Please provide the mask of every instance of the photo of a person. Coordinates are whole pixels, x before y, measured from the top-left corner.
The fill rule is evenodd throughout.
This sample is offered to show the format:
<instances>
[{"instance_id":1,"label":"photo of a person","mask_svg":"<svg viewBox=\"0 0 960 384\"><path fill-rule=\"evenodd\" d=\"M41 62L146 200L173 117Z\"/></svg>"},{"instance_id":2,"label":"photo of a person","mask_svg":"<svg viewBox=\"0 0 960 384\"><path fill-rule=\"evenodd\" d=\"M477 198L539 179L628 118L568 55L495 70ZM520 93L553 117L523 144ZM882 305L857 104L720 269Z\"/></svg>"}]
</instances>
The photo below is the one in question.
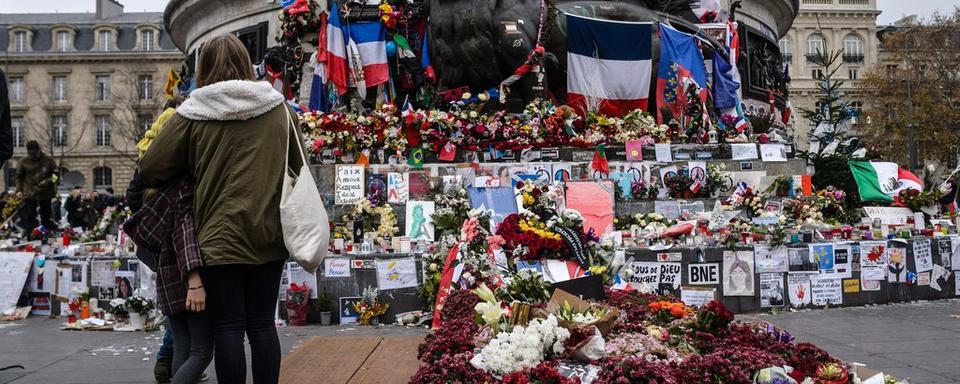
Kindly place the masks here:
<instances>
[{"instance_id":1,"label":"photo of a person","mask_svg":"<svg viewBox=\"0 0 960 384\"><path fill-rule=\"evenodd\" d=\"M131 297L133 293L133 288L129 278L125 277L116 277L116 298L120 298L125 299Z\"/></svg>"},{"instance_id":2,"label":"photo of a person","mask_svg":"<svg viewBox=\"0 0 960 384\"><path fill-rule=\"evenodd\" d=\"M770 287L769 296L769 302L768 300L770 306L784 306L784 295L783 288L780 281L774 281Z\"/></svg>"}]
</instances>

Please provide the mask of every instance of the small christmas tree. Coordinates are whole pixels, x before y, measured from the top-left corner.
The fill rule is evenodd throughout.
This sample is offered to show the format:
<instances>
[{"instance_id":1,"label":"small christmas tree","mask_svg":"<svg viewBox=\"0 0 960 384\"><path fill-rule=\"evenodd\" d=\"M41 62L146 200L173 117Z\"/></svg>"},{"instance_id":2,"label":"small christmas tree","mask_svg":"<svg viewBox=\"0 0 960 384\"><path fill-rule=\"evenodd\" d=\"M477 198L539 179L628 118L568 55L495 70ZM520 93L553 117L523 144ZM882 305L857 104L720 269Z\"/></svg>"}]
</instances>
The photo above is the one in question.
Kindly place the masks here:
<instances>
[{"instance_id":1,"label":"small christmas tree","mask_svg":"<svg viewBox=\"0 0 960 384\"><path fill-rule=\"evenodd\" d=\"M842 50L826 54L818 50L815 56L811 58L812 62L821 69L817 90L818 90L817 107L813 109L801 108L800 113L817 127L809 133L810 146L808 150L799 152L799 156L806 159L815 171L811 181L816 189L824 189L830 186L846 191L847 196L843 206L847 217L843 221L852 222L857 220L857 210L862 206L856 182L847 164L848 160L864 158L865 153L860 140L849 136L849 130L856 120L857 114L841 96L839 90L845 82L841 80L835 80L834 76L841 67L838 61L842 55Z\"/></svg>"}]
</instances>

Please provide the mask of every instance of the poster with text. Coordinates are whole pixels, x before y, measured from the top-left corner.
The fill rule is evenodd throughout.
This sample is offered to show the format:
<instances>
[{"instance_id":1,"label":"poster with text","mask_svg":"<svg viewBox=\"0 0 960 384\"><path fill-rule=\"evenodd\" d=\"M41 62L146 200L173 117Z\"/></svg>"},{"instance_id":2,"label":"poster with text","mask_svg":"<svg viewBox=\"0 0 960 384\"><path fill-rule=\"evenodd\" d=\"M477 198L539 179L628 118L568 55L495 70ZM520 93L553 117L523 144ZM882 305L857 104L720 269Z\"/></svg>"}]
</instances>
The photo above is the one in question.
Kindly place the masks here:
<instances>
[{"instance_id":1,"label":"poster with text","mask_svg":"<svg viewBox=\"0 0 960 384\"><path fill-rule=\"evenodd\" d=\"M782 273L760 273L760 306L764 308L775 307L782 307L784 304L785 298Z\"/></svg>"},{"instance_id":2,"label":"poster with text","mask_svg":"<svg viewBox=\"0 0 960 384\"><path fill-rule=\"evenodd\" d=\"M642 292L653 292L658 288L660 281L660 276L659 263L655 262L631 262L625 269L626 280L632 287Z\"/></svg>"},{"instance_id":3,"label":"poster with text","mask_svg":"<svg viewBox=\"0 0 960 384\"><path fill-rule=\"evenodd\" d=\"M915 262L916 272L920 273L930 271L933 269L933 260L931 242L930 238L922 237L917 237L913 239L913 251Z\"/></svg>"},{"instance_id":4,"label":"poster with text","mask_svg":"<svg viewBox=\"0 0 960 384\"><path fill-rule=\"evenodd\" d=\"M418 285L417 278L416 264L414 258L397 259L376 260L377 277L379 289L386 290L415 287Z\"/></svg>"},{"instance_id":5,"label":"poster with text","mask_svg":"<svg viewBox=\"0 0 960 384\"><path fill-rule=\"evenodd\" d=\"M688 265L688 271L687 275L689 285L720 285L720 263L692 263Z\"/></svg>"},{"instance_id":6,"label":"poster with text","mask_svg":"<svg viewBox=\"0 0 960 384\"><path fill-rule=\"evenodd\" d=\"M826 278L822 278L816 277L811 280L811 298L812 304L816 306L839 305L843 304L842 279Z\"/></svg>"},{"instance_id":7,"label":"poster with text","mask_svg":"<svg viewBox=\"0 0 960 384\"><path fill-rule=\"evenodd\" d=\"M330 278L350 277L350 267L351 259L343 257L329 257L324 259L324 276Z\"/></svg>"},{"instance_id":8,"label":"poster with text","mask_svg":"<svg viewBox=\"0 0 960 384\"><path fill-rule=\"evenodd\" d=\"M807 271L800 272L791 272L787 274L787 284L788 288L790 305L795 308L800 308L811 304L811 295L810 291L811 285L811 279L819 274L817 272Z\"/></svg>"},{"instance_id":9,"label":"poster with text","mask_svg":"<svg viewBox=\"0 0 960 384\"><path fill-rule=\"evenodd\" d=\"M724 251L723 258L723 276L724 296L753 296L755 292L753 279L755 275L754 262L754 253L751 251Z\"/></svg>"},{"instance_id":10,"label":"poster with text","mask_svg":"<svg viewBox=\"0 0 960 384\"><path fill-rule=\"evenodd\" d=\"M822 278L849 278L852 276L850 256L851 253L850 244L834 244L833 249L834 253L833 262L833 268L820 270Z\"/></svg>"},{"instance_id":11,"label":"poster with text","mask_svg":"<svg viewBox=\"0 0 960 384\"><path fill-rule=\"evenodd\" d=\"M907 279L906 260L907 248L900 246L890 246L888 249L888 265L887 267L888 271L887 275L889 283L905 283Z\"/></svg>"},{"instance_id":12,"label":"poster with text","mask_svg":"<svg viewBox=\"0 0 960 384\"><path fill-rule=\"evenodd\" d=\"M390 172L387 176L387 202L396 204L405 203L409 198L409 179L406 173Z\"/></svg>"},{"instance_id":13,"label":"poster with text","mask_svg":"<svg viewBox=\"0 0 960 384\"><path fill-rule=\"evenodd\" d=\"M351 205L359 202L365 197L365 188L364 165L337 165L334 188L335 204L340 205Z\"/></svg>"},{"instance_id":14,"label":"poster with text","mask_svg":"<svg viewBox=\"0 0 960 384\"><path fill-rule=\"evenodd\" d=\"M407 202L406 206L405 235L411 239L419 240L434 241L434 226L432 217L435 211L435 203L432 201L411 201Z\"/></svg>"},{"instance_id":15,"label":"poster with text","mask_svg":"<svg viewBox=\"0 0 960 384\"><path fill-rule=\"evenodd\" d=\"M862 241L860 244L860 264L862 268L877 267L886 267L888 263L887 241Z\"/></svg>"},{"instance_id":16,"label":"poster with text","mask_svg":"<svg viewBox=\"0 0 960 384\"><path fill-rule=\"evenodd\" d=\"M952 266L952 253L953 249L952 242L952 237L942 237L937 240L937 245L939 260L939 265L949 270Z\"/></svg>"},{"instance_id":17,"label":"poster with text","mask_svg":"<svg viewBox=\"0 0 960 384\"><path fill-rule=\"evenodd\" d=\"M827 270L832 270L834 267L834 245L831 243L824 243L820 244L813 244L809 245L810 255L817 263L818 269L822 271Z\"/></svg>"},{"instance_id":18,"label":"poster with text","mask_svg":"<svg viewBox=\"0 0 960 384\"><path fill-rule=\"evenodd\" d=\"M787 272L789 269L787 249L783 247L772 248L765 245L756 245L754 249L755 253L756 271L758 273L766 273Z\"/></svg>"}]
</instances>

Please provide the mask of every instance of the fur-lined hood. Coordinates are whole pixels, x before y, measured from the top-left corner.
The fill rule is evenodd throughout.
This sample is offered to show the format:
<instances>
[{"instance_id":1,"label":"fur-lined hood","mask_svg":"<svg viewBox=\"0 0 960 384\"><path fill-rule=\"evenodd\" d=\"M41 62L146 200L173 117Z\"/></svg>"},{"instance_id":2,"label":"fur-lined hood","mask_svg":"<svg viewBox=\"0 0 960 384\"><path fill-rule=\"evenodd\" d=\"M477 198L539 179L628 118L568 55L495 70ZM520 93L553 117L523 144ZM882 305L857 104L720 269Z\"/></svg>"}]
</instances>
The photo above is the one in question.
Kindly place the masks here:
<instances>
[{"instance_id":1,"label":"fur-lined hood","mask_svg":"<svg viewBox=\"0 0 960 384\"><path fill-rule=\"evenodd\" d=\"M268 112L284 101L284 97L267 82L259 81L231 80L214 83L194 90L188 99L177 108L176 112L185 118L197 121L239 121L251 119Z\"/></svg>"}]
</instances>

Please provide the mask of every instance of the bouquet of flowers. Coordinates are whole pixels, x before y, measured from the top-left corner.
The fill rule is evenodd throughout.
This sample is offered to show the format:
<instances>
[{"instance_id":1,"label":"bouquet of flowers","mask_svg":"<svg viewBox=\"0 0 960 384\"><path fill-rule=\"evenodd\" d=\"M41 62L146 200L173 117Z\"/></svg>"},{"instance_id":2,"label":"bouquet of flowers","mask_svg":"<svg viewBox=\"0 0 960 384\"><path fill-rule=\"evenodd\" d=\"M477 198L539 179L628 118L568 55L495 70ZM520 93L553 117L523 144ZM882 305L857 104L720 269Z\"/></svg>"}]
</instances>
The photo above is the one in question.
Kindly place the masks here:
<instances>
[{"instance_id":1,"label":"bouquet of flowers","mask_svg":"<svg viewBox=\"0 0 960 384\"><path fill-rule=\"evenodd\" d=\"M119 320L125 319L129 316L129 312L126 307L126 300L121 298L115 298L110 301L110 312L113 316Z\"/></svg>"},{"instance_id":2,"label":"bouquet of flowers","mask_svg":"<svg viewBox=\"0 0 960 384\"><path fill-rule=\"evenodd\" d=\"M631 191L632 197L636 200L655 200L659 193L659 188L655 183L642 180L639 180L631 183Z\"/></svg>"},{"instance_id":3,"label":"bouquet of flowers","mask_svg":"<svg viewBox=\"0 0 960 384\"><path fill-rule=\"evenodd\" d=\"M154 301L150 299L140 296L131 296L125 300L123 307L130 313L136 313L146 317L149 313L156 308Z\"/></svg>"},{"instance_id":4,"label":"bouquet of flowers","mask_svg":"<svg viewBox=\"0 0 960 384\"><path fill-rule=\"evenodd\" d=\"M363 229L365 233L370 232L374 232L377 236L383 238L395 236L399 231L398 226L398 219L392 207L382 202L378 205L374 205L370 200L376 200L370 196L356 204L351 212L341 218L341 222L334 228L335 239L338 236L344 236L344 238L352 238L353 234L353 226L357 219L362 221ZM359 242L362 239L351 239L355 242Z\"/></svg>"},{"instance_id":5,"label":"bouquet of flowers","mask_svg":"<svg viewBox=\"0 0 960 384\"><path fill-rule=\"evenodd\" d=\"M899 192L895 198L894 204L897 206L909 208L915 212L919 212L922 208L935 205L942 196L939 189L935 188L928 191L921 191L914 189L904 189Z\"/></svg>"},{"instance_id":6,"label":"bouquet of flowers","mask_svg":"<svg viewBox=\"0 0 960 384\"><path fill-rule=\"evenodd\" d=\"M389 307L389 304L379 302L378 293L379 295L379 290L371 287L366 287L361 296L361 300L353 304L353 308L359 315L358 323L361 325L370 325L373 318L384 314Z\"/></svg>"},{"instance_id":7,"label":"bouquet of flowers","mask_svg":"<svg viewBox=\"0 0 960 384\"><path fill-rule=\"evenodd\" d=\"M667 218L663 215L659 213L639 213L633 215L619 216L614 219L615 228L622 231L653 232L665 229L676 223L674 221Z\"/></svg>"}]
</instances>

